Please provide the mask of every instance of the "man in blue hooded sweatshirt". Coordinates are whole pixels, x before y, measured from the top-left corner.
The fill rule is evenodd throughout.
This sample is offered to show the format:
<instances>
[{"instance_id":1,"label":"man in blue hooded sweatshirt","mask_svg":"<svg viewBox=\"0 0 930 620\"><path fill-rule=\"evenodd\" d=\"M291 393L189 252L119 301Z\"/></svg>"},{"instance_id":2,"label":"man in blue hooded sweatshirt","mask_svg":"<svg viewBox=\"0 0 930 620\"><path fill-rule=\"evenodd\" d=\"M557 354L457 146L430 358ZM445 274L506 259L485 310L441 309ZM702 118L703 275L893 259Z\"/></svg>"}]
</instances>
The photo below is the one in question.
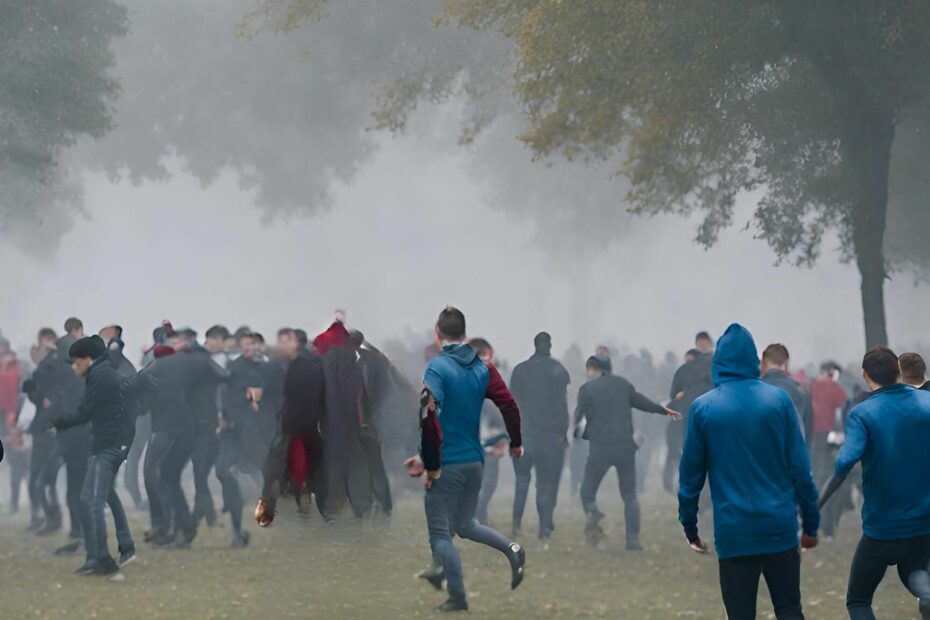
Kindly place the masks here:
<instances>
[{"instance_id":1,"label":"man in blue hooded sweatshirt","mask_svg":"<svg viewBox=\"0 0 930 620\"><path fill-rule=\"evenodd\" d=\"M816 491L807 452L793 403L786 392L759 380L760 366L756 346L750 333L739 324L732 324L718 343L712 366L715 389L697 399L690 408L684 448L680 465L679 516L692 549L706 553L706 546L697 533L698 502L705 479L709 477L714 510L715 544L718 556L722 597L730 620L755 619L760 575L765 577L777 619L803 619L800 590L800 555L798 547L798 507L802 522L801 547L816 547L819 522Z\"/></svg>"},{"instance_id":2,"label":"man in blue hooded sweatshirt","mask_svg":"<svg viewBox=\"0 0 930 620\"><path fill-rule=\"evenodd\" d=\"M846 602L849 615L853 620L875 620L871 605L874 593L883 578L888 566L895 565L902 583L918 599L921 618L930 619L930 575L927 570L930 559L930 426L930 393L899 383L899 360L892 351L884 347L875 347L866 354L862 362L863 376L872 392L864 401L852 409L846 423L845 441L836 458L834 475L826 484L820 501L821 507L839 487L857 462L862 462L862 488L864 499L862 510L863 535L852 560Z\"/></svg>"}]
</instances>

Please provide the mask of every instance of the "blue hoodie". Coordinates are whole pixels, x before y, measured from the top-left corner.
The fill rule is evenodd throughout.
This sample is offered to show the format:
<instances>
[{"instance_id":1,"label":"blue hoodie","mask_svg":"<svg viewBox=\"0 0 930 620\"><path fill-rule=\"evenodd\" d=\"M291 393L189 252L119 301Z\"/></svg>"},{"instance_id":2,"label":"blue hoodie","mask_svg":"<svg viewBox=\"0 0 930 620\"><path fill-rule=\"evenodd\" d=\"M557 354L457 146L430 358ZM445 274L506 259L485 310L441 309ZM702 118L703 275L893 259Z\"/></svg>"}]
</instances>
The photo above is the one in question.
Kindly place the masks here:
<instances>
[{"instance_id":1,"label":"blue hoodie","mask_svg":"<svg viewBox=\"0 0 930 620\"><path fill-rule=\"evenodd\" d=\"M846 423L845 440L835 462L836 477L845 477L856 463L861 460L864 502L862 510L863 532L875 540L898 540L930 534L930 428L930 393L903 385L894 385L878 389L851 411Z\"/></svg>"},{"instance_id":2,"label":"blue hoodie","mask_svg":"<svg viewBox=\"0 0 930 620\"><path fill-rule=\"evenodd\" d=\"M490 377L490 370L478 357L474 349L466 344L444 346L441 354L430 361L424 374L424 384L430 390L437 405L437 414L443 433L441 463L445 465L463 463L484 462L484 449L480 440L480 421L482 407L487 393Z\"/></svg>"},{"instance_id":3,"label":"blue hoodie","mask_svg":"<svg viewBox=\"0 0 930 620\"><path fill-rule=\"evenodd\" d=\"M739 324L733 324L725 332L714 355L712 371L715 389L698 398L690 408L684 448L680 465L679 517L689 539L697 535L698 502L705 480L709 476L714 510L715 546L720 559L784 552L798 546L798 508L800 504L804 532L816 537L820 518L816 505L817 493L812 477L810 463L793 404L787 393L760 380L757 350L751 334Z\"/></svg>"}]
</instances>

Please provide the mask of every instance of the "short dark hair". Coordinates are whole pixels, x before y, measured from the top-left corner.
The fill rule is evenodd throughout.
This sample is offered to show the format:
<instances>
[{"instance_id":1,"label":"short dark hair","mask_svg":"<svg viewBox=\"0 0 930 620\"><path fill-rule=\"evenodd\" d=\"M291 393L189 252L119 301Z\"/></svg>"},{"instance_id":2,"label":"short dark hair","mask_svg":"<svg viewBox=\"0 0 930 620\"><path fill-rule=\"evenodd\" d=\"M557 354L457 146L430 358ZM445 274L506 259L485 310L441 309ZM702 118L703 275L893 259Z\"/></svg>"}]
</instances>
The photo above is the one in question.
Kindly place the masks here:
<instances>
[{"instance_id":1,"label":"short dark hair","mask_svg":"<svg viewBox=\"0 0 930 620\"><path fill-rule=\"evenodd\" d=\"M52 328L48 327L44 327L39 330L37 338L40 341L46 338L50 338L54 340L58 340L57 333Z\"/></svg>"},{"instance_id":2,"label":"short dark hair","mask_svg":"<svg viewBox=\"0 0 930 620\"><path fill-rule=\"evenodd\" d=\"M265 344L265 340L262 334L258 332L253 332L252 335L255 340L260 344Z\"/></svg>"},{"instance_id":3,"label":"short dark hair","mask_svg":"<svg viewBox=\"0 0 930 620\"><path fill-rule=\"evenodd\" d=\"M238 338L245 334L251 334L252 330L246 325L243 325L236 329L235 336L238 340Z\"/></svg>"},{"instance_id":4,"label":"short dark hair","mask_svg":"<svg viewBox=\"0 0 930 620\"><path fill-rule=\"evenodd\" d=\"M464 338L466 334L466 322L464 314L459 310L451 306L447 306L439 315L436 326L441 335L451 340L460 340Z\"/></svg>"},{"instance_id":5,"label":"short dark hair","mask_svg":"<svg viewBox=\"0 0 930 620\"><path fill-rule=\"evenodd\" d=\"M883 387L897 383L900 375L900 370L898 362L898 358L891 349L883 346L878 346L869 350L863 358L862 367L868 377L874 382Z\"/></svg>"},{"instance_id":6,"label":"short dark hair","mask_svg":"<svg viewBox=\"0 0 930 620\"><path fill-rule=\"evenodd\" d=\"M83 324L81 320L75 317L71 317L66 320L64 324L64 328L65 332L70 334L72 332L83 328Z\"/></svg>"},{"instance_id":7,"label":"short dark hair","mask_svg":"<svg viewBox=\"0 0 930 620\"><path fill-rule=\"evenodd\" d=\"M713 339L707 331L701 331L696 334L695 338L695 342L702 340L707 340L713 342Z\"/></svg>"},{"instance_id":8,"label":"short dark hair","mask_svg":"<svg viewBox=\"0 0 930 620\"><path fill-rule=\"evenodd\" d=\"M298 341L302 347L306 347L309 341L308 335L306 331L302 329L298 328L293 330L296 337L297 337Z\"/></svg>"},{"instance_id":9,"label":"short dark hair","mask_svg":"<svg viewBox=\"0 0 930 620\"><path fill-rule=\"evenodd\" d=\"M116 331L116 337L122 339L123 329L120 325L116 324L112 324L104 327L101 331L104 329L112 329Z\"/></svg>"},{"instance_id":10,"label":"short dark hair","mask_svg":"<svg viewBox=\"0 0 930 620\"><path fill-rule=\"evenodd\" d=\"M295 329L288 327L283 327L277 331L278 338L285 336L290 336L292 335L296 337Z\"/></svg>"},{"instance_id":11,"label":"short dark hair","mask_svg":"<svg viewBox=\"0 0 930 620\"><path fill-rule=\"evenodd\" d=\"M470 339L469 344L479 355L485 351L493 351L494 349L492 345L485 339L481 337Z\"/></svg>"},{"instance_id":12,"label":"short dark hair","mask_svg":"<svg viewBox=\"0 0 930 620\"><path fill-rule=\"evenodd\" d=\"M926 378L926 374L927 370L925 361L918 353L909 352L901 355L898 359L901 375L904 381L908 383L914 383L923 382Z\"/></svg>"},{"instance_id":13,"label":"short dark hair","mask_svg":"<svg viewBox=\"0 0 930 620\"><path fill-rule=\"evenodd\" d=\"M230 337L229 330L225 326L217 324L209 328L205 333L205 338L225 340Z\"/></svg>"},{"instance_id":14,"label":"short dark hair","mask_svg":"<svg viewBox=\"0 0 930 620\"><path fill-rule=\"evenodd\" d=\"M777 366L782 366L786 364L790 358L787 348L782 343L775 343L767 346L762 355L762 359L768 361Z\"/></svg>"},{"instance_id":15,"label":"short dark hair","mask_svg":"<svg viewBox=\"0 0 930 620\"><path fill-rule=\"evenodd\" d=\"M236 335L236 340L238 345L244 339L249 339L257 342L256 334L249 332L244 332Z\"/></svg>"}]
</instances>

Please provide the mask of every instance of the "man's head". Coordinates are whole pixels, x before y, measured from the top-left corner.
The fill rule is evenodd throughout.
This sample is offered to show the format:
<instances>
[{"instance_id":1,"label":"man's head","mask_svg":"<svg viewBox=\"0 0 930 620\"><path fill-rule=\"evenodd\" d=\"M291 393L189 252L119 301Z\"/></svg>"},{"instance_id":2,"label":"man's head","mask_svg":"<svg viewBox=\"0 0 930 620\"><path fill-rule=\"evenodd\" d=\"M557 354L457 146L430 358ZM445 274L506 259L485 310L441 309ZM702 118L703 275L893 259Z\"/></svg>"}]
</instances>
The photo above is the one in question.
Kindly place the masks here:
<instances>
[{"instance_id":1,"label":"man's head","mask_svg":"<svg viewBox=\"0 0 930 620\"><path fill-rule=\"evenodd\" d=\"M787 372L789 359L790 358L788 350L783 344L775 343L767 346L762 355L761 372L764 375L771 370L779 370Z\"/></svg>"},{"instance_id":2,"label":"man's head","mask_svg":"<svg viewBox=\"0 0 930 620\"><path fill-rule=\"evenodd\" d=\"M288 360L292 360L297 358L301 349L301 345L296 330L289 328L283 328L278 331L276 348L281 355Z\"/></svg>"},{"instance_id":3,"label":"man's head","mask_svg":"<svg viewBox=\"0 0 930 620\"><path fill-rule=\"evenodd\" d=\"M700 331L695 338L695 348L704 354L709 354L713 352L714 348L714 341L707 331Z\"/></svg>"},{"instance_id":4,"label":"man's head","mask_svg":"<svg viewBox=\"0 0 930 620\"><path fill-rule=\"evenodd\" d=\"M697 359L701 354L701 352L695 348L692 348L687 351L685 355L685 362L691 362Z\"/></svg>"},{"instance_id":5,"label":"man's head","mask_svg":"<svg viewBox=\"0 0 930 620\"><path fill-rule=\"evenodd\" d=\"M494 360L494 350L491 344L485 338L474 338L469 341L469 345L475 350L479 358L483 363L488 364Z\"/></svg>"},{"instance_id":6,"label":"man's head","mask_svg":"<svg viewBox=\"0 0 930 620\"><path fill-rule=\"evenodd\" d=\"M438 342L459 343L464 341L466 337L466 323L464 315L460 310L451 306L447 306L440 314L437 321L435 330Z\"/></svg>"},{"instance_id":7,"label":"man's head","mask_svg":"<svg viewBox=\"0 0 930 620\"><path fill-rule=\"evenodd\" d=\"M922 387L927 381L927 371L924 359L917 353L909 352L901 355L898 359L901 377L903 383L916 387Z\"/></svg>"},{"instance_id":8,"label":"man's head","mask_svg":"<svg viewBox=\"0 0 930 620\"><path fill-rule=\"evenodd\" d=\"M365 341L364 334L360 330L354 329L349 330L348 345L351 350L357 351L362 348Z\"/></svg>"},{"instance_id":9,"label":"man's head","mask_svg":"<svg viewBox=\"0 0 930 620\"><path fill-rule=\"evenodd\" d=\"M534 337L534 345L536 354L548 356L551 354L551 349L552 345L551 340L551 336L545 332L541 332Z\"/></svg>"},{"instance_id":10,"label":"man's head","mask_svg":"<svg viewBox=\"0 0 930 620\"><path fill-rule=\"evenodd\" d=\"M82 337L70 346L68 353L75 371L79 376L84 377L94 360L102 357L106 354L107 350L105 342L97 335L88 337Z\"/></svg>"},{"instance_id":11,"label":"man's head","mask_svg":"<svg viewBox=\"0 0 930 620\"><path fill-rule=\"evenodd\" d=\"M108 343L115 339L121 339L122 337L123 330L121 326L115 324L113 325L109 325L101 329L98 334L101 339L106 343Z\"/></svg>"},{"instance_id":12,"label":"man's head","mask_svg":"<svg viewBox=\"0 0 930 620\"><path fill-rule=\"evenodd\" d=\"M51 328L45 327L40 329L37 336L37 343L40 348L49 349L55 348L58 338L56 332Z\"/></svg>"},{"instance_id":13,"label":"man's head","mask_svg":"<svg viewBox=\"0 0 930 620\"><path fill-rule=\"evenodd\" d=\"M590 379L594 379L605 375L606 374L604 369L602 360L597 356L590 356L586 362L585 368L587 377Z\"/></svg>"},{"instance_id":14,"label":"man's head","mask_svg":"<svg viewBox=\"0 0 930 620\"><path fill-rule=\"evenodd\" d=\"M228 330L225 326L217 324L209 328L206 332L204 345L210 354L215 354L223 352L226 348L226 342L230 335Z\"/></svg>"},{"instance_id":15,"label":"man's head","mask_svg":"<svg viewBox=\"0 0 930 620\"><path fill-rule=\"evenodd\" d=\"M877 346L868 351L864 356L862 364L863 377L872 389L893 385L897 383L900 375L900 371L898 358L891 349L881 346Z\"/></svg>"},{"instance_id":16,"label":"man's head","mask_svg":"<svg viewBox=\"0 0 930 620\"><path fill-rule=\"evenodd\" d=\"M242 356L246 359L250 360L258 356L258 342L254 335L250 333L245 333L238 336L237 343Z\"/></svg>"},{"instance_id":17,"label":"man's head","mask_svg":"<svg viewBox=\"0 0 930 620\"><path fill-rule=\"evenodd\" d=\"M75 317L71 317L66 320L64 324L64 331L70 336L77 339L84 337L84 329L82 321Z\"/></svg>"}]
</instances>

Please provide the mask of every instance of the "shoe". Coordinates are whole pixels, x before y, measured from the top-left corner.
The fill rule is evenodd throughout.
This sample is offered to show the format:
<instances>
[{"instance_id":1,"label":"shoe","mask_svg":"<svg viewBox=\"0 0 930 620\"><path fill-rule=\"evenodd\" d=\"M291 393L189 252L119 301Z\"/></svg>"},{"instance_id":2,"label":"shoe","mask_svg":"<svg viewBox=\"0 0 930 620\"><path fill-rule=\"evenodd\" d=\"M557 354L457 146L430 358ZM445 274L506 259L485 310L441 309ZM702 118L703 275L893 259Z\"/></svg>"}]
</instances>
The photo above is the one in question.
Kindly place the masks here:
<instances>
[{"instance_id":1,"label":"shoe","mask_svg":"<svg viewBox=\"0 0 930 620\"><path fill-rule=\"evenodd\" d=\"M510 546L507 554L510 562L512 573L512 579L511 586L512 590L517 588L523 581L525 574L525 561L526 563L525 550L521 544L513 542Z\"/></svg>"},{"instance_id":2,"label":"shoe","mask_svg":"<svg viewBox=\"0 0 930 620\"><path fill-rule=\"evenodd\" d=\"M644 550L642 546L638 540L633 540L631 541L627 541L625 547L627 551L632 551L636 552Z\"/></svg>"},{"instance_id":3,"label":"shoe","mask_svg":"<svg viewBox=\"0 0 930 620\"><path fill-rule=\"evenodd\" d=\"M441 566L431 566L430 568L423 571L417 575L417 578L425 580L438 591L442 591L445 578L444 571Z\"/></svg>"},{"instance_id":4,"label":"shoe","mask_svg":"<svg viewBox=\"0 0 930 620\"><path fill-rule=\"evenodd\" d=\"M62 523L60 515L57 518L51 517L39 528L34 532L36 536L47 536L62 530Z\"/></svg>"},{"instance_id":5,"label":"shoe","mask_svg":"<svg viewBox=\"0 0 930 620\"><path fill-rule=\"evenodd\" d=\"M121 568L136 560L137 558L136 554L135 549L130 549L132 550L121 551L118 563Z\"/></svg>"},{"instance_id":6,"label":"shoe","mask_svg":"<svg viewBox=\"0 0 930 620\"><path fill-rule=\"evenodd\" d=\"M256 507L254 515L259 526L264 528L270 526L274 520L275 516L275 512L271 504L268 500L261 498Z\"/></svg>"},{"instance_id":7,"label":"shoe","mask_svg":"<svg viewBox=\"0 0 930 620\"><path fill-rule=\"evenodd\" d=\"M250 540L250 533L246 531L242 531L237 534L234 534L232 544L232 548L244 548L248 545Z\"/></svg>"},{"instance_id":8,"label":"shoe","mask_svg":"<svg viewBox=\"0 0 930 620\"><path fill-rule=\"evenodd\" d=\"M594 529L599 527L600 522L604 519L606 515L598 510L593 511L588 513L586 525L586 529Z\"/></svg>"},{"instance_id":9,"label":"shoe","mask_svg":"<svg viewBox=\"0 0 930 620\"><path fill-rule=\"evenodd\" d=\"M921 615L922 620L930 620L930 597L919 598L918 608Z\"/></svg>"},{"instance_id":10,"label":"shoe","mask_svg":"<svg viewBox=\"0 0 930 620\"><path fill-rule=\"evenodd\" d=\"M468 611L468 604L464 597L455 597L451 596L448 600L438 607L438 611L443 612L453 612Z\"/></svg>"},{"instance_id":11,"label":"shoe","mask_svg":"<svg viewBox=\"0 0 930 620\"><path fill-rule=\"evenodd\" d=\"M54 552L54 556L59 556L72 555L78 553L83 545L81 540L77 540L69 543L58 548Z\"/></svg>"},{"instance_id":12,"label":"shoe","mask_svg":"<svg viewBox=\"0 0 930 620\"><path fill-rule=\"evenodd\" d=\"M80 567L74 571L74 574L82 575L91 573L96 567L96 563L91 561L87 561Z\"/></svg>"},{"instance_id":13,"label":"shoe","mask_svg":"<svg viewBox=\"0 0 930 620\"><path fill-rule=\"evenodd\" d=\"M24 530L28 533L32 533L35 532L39 529L44 525L44 520L40 517L36 517L31 520L29 526Z\"/></svg>"},{"instance_id":14,"label":"shoe","mask_svg":"<svg viewBox=\"0 0 930 620\"><path fill-rule=\"evenodd\" d=\"M168 535L153 535L149 541L152 546L157 549L166 549L173 548L175 544L175 538Z\"/></svg>"},{"instance_id":15,"label":"shoe","mask_svg":"<svg viewBox=\"0 0 930 620\"><path fill-rule=\"evenodd\" d=\"M91 571L87 574L95 576L110 576L119 572L119 567L111 557L107 557L97 561Z\"/></svg>"}]
</instances>

